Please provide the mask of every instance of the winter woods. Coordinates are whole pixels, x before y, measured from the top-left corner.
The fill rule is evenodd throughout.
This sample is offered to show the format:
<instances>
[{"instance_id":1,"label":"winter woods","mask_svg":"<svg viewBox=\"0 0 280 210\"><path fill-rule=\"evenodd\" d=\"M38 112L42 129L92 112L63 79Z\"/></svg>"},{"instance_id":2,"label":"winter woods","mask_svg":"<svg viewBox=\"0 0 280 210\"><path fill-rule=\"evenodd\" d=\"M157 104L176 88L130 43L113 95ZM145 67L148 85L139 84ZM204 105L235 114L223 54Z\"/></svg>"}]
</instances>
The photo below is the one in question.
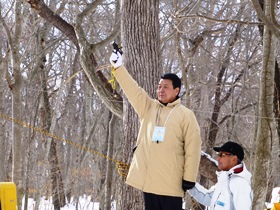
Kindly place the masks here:
<instances>
[{"instance_id":1,"label":"winter woods","mask_svg":"<svg viewBox=\"0 0 280 210\"><path fill-rule=\"evenodd\" d=\"M111 42L115 41L122 44L124 53L124 62L127 68L139 83L150 95L154 97L159 76L165 72L176 72L182 79L184 85L181 92L184 104L195 112L200 126L204 151L216 158L212 151L213 145L220 145L229 139L242 144L245 149L245 162L253 175L254 209L262 209L265 201L270 200L271 189L279 184L280 103L279 36L279 2L270 0L222 1L144 0L146 1L116 0L75 1L67 0L46 1L38 0L1 0L0 5L0 89L0 181L13 181L17 184L19 201L24 197L33 197L38 201L41 196L52 196L55 209L58 209L73 197L76 204L80 195L86 194L92 196L93 201L101 203L101 209L110 209L110 201L116 200L118 209L143 209L142 194L125 185L123 174L118 173L117 163L130 163L139 125L136 115L118 87L114 89L111 82L111 68L108 60L112 49ZM202 156L199 181L210 187L215 181L213 175L216 169L214 164ZM186 196L188 208L201 209Z\"/></svg>"}]
</instances>

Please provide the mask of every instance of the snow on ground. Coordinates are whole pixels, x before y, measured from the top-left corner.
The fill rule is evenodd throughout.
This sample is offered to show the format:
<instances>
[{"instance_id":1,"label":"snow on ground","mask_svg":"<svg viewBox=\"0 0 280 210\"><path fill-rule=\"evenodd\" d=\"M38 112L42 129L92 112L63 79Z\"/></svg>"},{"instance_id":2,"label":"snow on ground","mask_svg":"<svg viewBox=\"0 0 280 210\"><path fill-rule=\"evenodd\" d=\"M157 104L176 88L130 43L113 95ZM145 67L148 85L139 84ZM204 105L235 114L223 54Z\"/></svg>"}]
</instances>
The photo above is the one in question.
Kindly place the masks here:
<instances>
[{"instance_id":1,"label":"snow on ground","mask_svg":"<svg viewBox=\"0 0 280 210\"><path fill-rule=\"evenodd\" d=\"M99 203L95 203L91 202L91 196L87 196L85 195L80 197L79 199L78 210L99 210ZM39 208L39 210L53 210L52 200L51 199L47 199L44 197L42 197L40 201ZM70 203L66 204L65 206L60 209L62 210L76 210L76 201L71 200ZM34 210L35 205L35 201L31 198L29 198L28 201L28 210ZM115 206L116 205L114 201L112 204L112 208L110 209L114 210L116 209ZM22 205L22 210L24 209L24 199Z\"/></svg>"}]
</instances>

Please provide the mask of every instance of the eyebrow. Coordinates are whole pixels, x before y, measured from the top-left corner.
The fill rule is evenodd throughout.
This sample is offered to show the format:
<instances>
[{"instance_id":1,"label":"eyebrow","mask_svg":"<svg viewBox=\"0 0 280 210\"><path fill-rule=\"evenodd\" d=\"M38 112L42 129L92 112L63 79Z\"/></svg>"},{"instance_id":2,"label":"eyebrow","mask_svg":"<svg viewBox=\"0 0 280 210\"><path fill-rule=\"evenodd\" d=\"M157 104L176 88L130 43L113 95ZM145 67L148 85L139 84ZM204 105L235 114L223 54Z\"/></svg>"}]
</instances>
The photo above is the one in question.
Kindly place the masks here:
<instances>
[{"instance_id":1,"label":"eyebrow","mask_svg":"<svg viewBox=\"0 0 280 210\"><path fill-rule=\"evenodd\" d=\"M160 84L159 82L158 86L169 86L169 84Z\"/></svg>"}]
</instances>

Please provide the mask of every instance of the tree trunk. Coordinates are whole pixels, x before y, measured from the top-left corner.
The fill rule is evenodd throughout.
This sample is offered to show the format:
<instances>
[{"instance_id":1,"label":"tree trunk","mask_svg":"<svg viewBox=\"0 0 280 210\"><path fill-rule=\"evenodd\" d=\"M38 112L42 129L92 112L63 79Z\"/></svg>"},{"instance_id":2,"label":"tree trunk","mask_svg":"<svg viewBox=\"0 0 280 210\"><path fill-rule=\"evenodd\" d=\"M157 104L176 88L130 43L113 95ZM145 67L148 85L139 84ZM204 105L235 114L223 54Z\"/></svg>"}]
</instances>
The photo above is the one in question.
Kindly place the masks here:
<instances>
[{"instance_id":1,"label":"tree trunk","mask_svg":"<svg viewBox=\"0 0 280 210\"><path fill-rule=\"evenodd\" d=\"M43 27L39 27L38 32L36 38L36 44L37 48L35 51L39 56L36 57L36 63L33 70L33 76L30 78L37 82L36 83L35 87L41 90L38 97L39 99L39 109L40 127L44 130L48 131L48 125L50 120L49 115L50 109L49 111L48 102L44 102L44 97L48 98L47 90L45 82L45 70L46 52L44 52L46 31L47 33L49 24L45 24ZM40 171L37 173L34 198L35 202L34 210L38 210L39 208L41 196L44 191L41 187L42 183L46 183L45 177L43 176L45 167L40 164L34 166L35 170ZM40 163L44 162L45 146L47 137L42 134L41 139L43 140L39 142L35 154L35 162ZM44 195L47 196L49 195Z\"/></svg>"},{"instance_id":2,"label":"tree trunk","mask_svg":"<svg viewBox=\"0 0 280 210\"><path fill-rule=\"evenodd\" d=\"M241 25L237 25L235 32L230 38L227 51L226 50L224 60L223 62L220 70L217 76L217 79L215 93L215 101L211 118L207 142L208 143L207 147L210 149L206 152L208 152L212 155L212 148L214 147L219 129L219 125L218 120L221 108L224 104L229 98L234 90L236 81L232 85L232 87L227 90L228 91L224 90L226 92L224 97L222 97L222 88L223 84L222 82L224 78L227 67L228 68L233 48L240 35L241 31ZM236 77L240 80L242 78L240 77Z\"/></svg>"},{"instance_id":3,"label":"tree trunk","mask_svg":"<svg viewBox=\"0 0 280 210\"><path fill-rule=\"evenodd\" d=\"M56 148L56 143L54 138L49 138L47 144L47 148L46 157L50 163L51 182L52 190L52 196L54 208L56 210L58 210L65 205L65 196L64 189L62 181L62 177L58 161L58 158ZM46 132L51 133L53 132L56 125L56 115L52 114L51 107L49 100L47 85L47 72L45 68L46 57L42 55L41 66L40 64L41 72L42 94L43 108L46 114L46 118L41 120L45 120L45 128ZM44 49L45 43L45 37L43 36L40 38L42 50ZM58 110L57 102L54 110ZM64 88L60 88L59 91ZM57 101L60 101L59 97Z\"/></svg>"},{"instance_id":4,"label":"tree trunk","mask_svg":"<svg viewBox=\"0 0 280 210\"><path fill-rule=\"evenodd\" d=\"M124 63L128 70L138 83L142 87L153 97L155 96L156 90L160 76L161 71L160 52L159 21L158 17L159 13L159 0L153 0L137 1L124 0L122 3L122 43L124 50ZM122 144L124 161L125 162L129 163L132 157L132 150L135 145L139 126L139 122L136 120L137 116L125 97L124 102L124 109L123 124L125 133L124 134L124 140ZM122 202L119 201L117 209L143 209L143 201L142 194L140 191L127 186L121 181L119 188Z\"/></svg>"},{"instance_id":5,"label":"tree trunk","mask_svg":"<svg viewBox=\"0 0 280 210\"><path fill-rule=\"evenodd\" d=\"M54 208L56 210L60 210L60 207L63 207L65 204L65 196L63 186L62 178L59 166L57 152L56 147L56 143L54 139L52 139L51 142L50 150L49 154L50 170L51 181L52 189L52 196Z\"/></svg>"},{"instance_id":6,"label":"tree trunk","mask_svg":"<svg viewBox=\"0 0 280 210\"><path fill-rule=\"evenodd\" d=\"M269 178L270 176L272 144L275 139L274 130L275 132L275 126L273 118L273 107L274 85L275 59L276 41L275 37L266 25L264 26L263 45L263 54L261 78L260 91L259 101L258 122L256 141L255 157L254 168L253 180L254 198L254 205L253 209L263 209L267 191ZM267 17L271 17L271 1L265 1L264 9Z\"/></svg>"},{"instance_id":7,"label":"tree trunk","mask_svg":"<svg viewBox=\"0 0 280 210\"><path fill-rule=\"evenodd\" d=\"M112 194L112 190L113 172L113 163L109 160L107 160L106 165L106 172L105 189L104 210L111 210ZM115 123L117 119L117 118L114 114L110 114L111 118L109 124L109 131L107 149L107 156L109 157L113 157L114 138L115 134L114 129Z\"/></svg>"},{"instance_id":8,"label":"tree trunk","mask_svg":"<svg viewBox=\"0 0 280 210\"><path fill-rule=\"evenodd\" d=\"M5 144L6 140L5 135L5 131L4 127L5 125L5 121L0 121L0 182L4 182L5 180L5 153L6 155ZM4 87L5 86L4 81L5 69L9 67L7 66L5 66L5 62L6 58L4 58L0 57L0 87ZM4 108L4 93L3 88L0 92L0 114L3 114L5 109ZM0 51L2 51L1 47L0 46Z\"/></svg>"},{"instance_id":9,"label":"tree trunk","mask_svg":"<svg viewBox=\"0 0 280 210\"><path fill-rule=\"evenodd\" d=\"M15 4L15 28L14 35L12 42L13 43L9 43L11 48L11 56L13 83L11 87L12 95L12 118L16 120L21 120L22 110L22 100L21 96L22 82L22 78L20 64L21 64L20 53L20 40L22 32L22 4L20 0L17 0ZM17 188L18 208L21 209L21 206L23 194L22 159L21 141L22 141L21 125L20 125L14 121L12 123L12 131L13 147L12 145L13 153L13 160L12 169L13 179L12 181L16 183Z\"/></svg>"}]
</instances>

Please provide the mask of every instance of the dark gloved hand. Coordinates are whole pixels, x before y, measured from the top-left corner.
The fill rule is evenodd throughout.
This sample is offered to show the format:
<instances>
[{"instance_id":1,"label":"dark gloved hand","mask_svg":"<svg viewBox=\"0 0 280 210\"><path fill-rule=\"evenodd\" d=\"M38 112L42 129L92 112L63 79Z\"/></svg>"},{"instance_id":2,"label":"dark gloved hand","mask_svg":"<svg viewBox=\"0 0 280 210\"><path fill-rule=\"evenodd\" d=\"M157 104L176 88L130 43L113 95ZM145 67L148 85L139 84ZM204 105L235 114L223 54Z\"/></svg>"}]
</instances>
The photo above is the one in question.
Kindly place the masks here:
<instances>
[{"instance_id":1,"label":"dark gloved hand","mask_svg":"<svg viewBox=\"0 0 280 210\"><path fill-rule=\"evenodd\" d=\"M187 180L182 180L182 188L185 193L186 191L187 190L191 189L195 186L195 182L185 181Z\"/></svg>"}]
</instances>

